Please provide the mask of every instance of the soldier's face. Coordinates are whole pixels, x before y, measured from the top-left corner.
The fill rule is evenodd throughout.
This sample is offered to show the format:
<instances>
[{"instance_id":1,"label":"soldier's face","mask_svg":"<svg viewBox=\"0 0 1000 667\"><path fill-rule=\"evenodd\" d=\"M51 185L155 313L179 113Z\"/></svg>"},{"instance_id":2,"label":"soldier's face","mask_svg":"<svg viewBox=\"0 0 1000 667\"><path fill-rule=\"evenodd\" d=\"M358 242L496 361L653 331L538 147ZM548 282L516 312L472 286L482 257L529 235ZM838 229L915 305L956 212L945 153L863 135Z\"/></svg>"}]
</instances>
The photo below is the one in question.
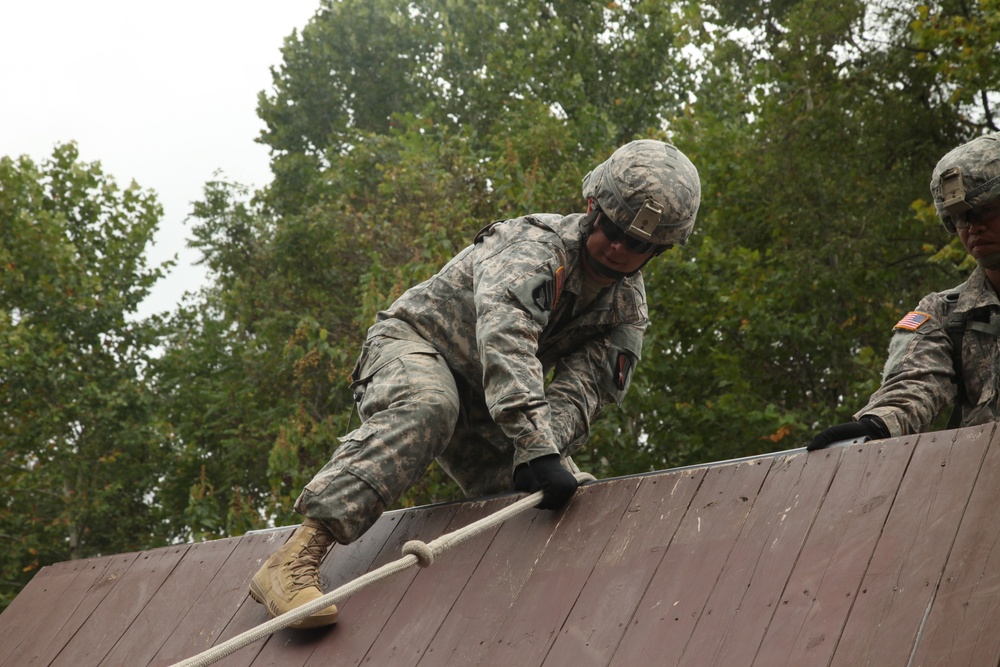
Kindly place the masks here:
<instances>
[{"instance_id":1,"label":"soldier's face","mask_svg":"<svg viewBox=\"0 0 1000 667\"><path fill-rule=\"evenodd\" d=\"M597 224L587 239L586 244L587 249L592 257L603 265L615 271L627 274L636 271L657 251L655 247L645 252L639 253L630 250L627 243L624 239L612 240L602 231L601 225ZM601 282L608 282L608 279L592 274L591 278L599 278ZM591 274L590 267L584 264L586 271Z\"/></svg>"},{"instance_id":2,"label":"soldier's face","mask_svg":"<svg viewBox=\"0 0 1000 667\"><path fill-rule=\"evenodd\" d=\"M966 250L977 259L1000 252L1000 205L995 204L976 211L971 211L966 215L967 222L963 225L956 224L958 234Z\"/></svg>"}]
</instances>

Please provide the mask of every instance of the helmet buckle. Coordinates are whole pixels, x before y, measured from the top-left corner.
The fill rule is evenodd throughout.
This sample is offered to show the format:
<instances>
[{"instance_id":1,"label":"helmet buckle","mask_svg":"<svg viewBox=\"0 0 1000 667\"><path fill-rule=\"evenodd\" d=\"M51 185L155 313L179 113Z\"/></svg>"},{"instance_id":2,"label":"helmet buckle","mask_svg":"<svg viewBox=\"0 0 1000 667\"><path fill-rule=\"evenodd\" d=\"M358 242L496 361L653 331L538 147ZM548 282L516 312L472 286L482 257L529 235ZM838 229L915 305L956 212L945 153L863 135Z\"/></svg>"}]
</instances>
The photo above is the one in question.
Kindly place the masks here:
<instances>
[{"instance_id":1,"label":"helmet buckle","mask_svg":"<svg viewBox=\"0 0 1000 667\"><path fill-rule=\"evenodd\" d=\"M639 238L648 242L653 242L653 234L660 222L663 211L663 207L651 199L647 198L633 220L626 232L634 237Z\"/></svg>"}]
</instances>

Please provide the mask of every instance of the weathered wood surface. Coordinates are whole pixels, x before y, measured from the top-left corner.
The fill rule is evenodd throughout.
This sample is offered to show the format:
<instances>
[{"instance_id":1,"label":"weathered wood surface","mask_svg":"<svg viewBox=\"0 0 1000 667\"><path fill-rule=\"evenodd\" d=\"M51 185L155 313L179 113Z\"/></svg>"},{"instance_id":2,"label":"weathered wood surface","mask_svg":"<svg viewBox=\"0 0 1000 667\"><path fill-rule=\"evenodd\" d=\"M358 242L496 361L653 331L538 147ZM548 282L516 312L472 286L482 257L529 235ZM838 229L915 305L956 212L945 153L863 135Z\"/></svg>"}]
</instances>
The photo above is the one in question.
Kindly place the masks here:
<instances>
[{"instance_id":1,"label":"weathered wood surface","mask_svg":"<svg viewBox=\"0 0 1000 667\"><path fill-rule=\"evenodd\" d=\"M330 630L278 632L217 662L227 666L385 665L396 666L534 665L835 666L997 665L1000 657L1000 518L1000 433L991 425L807 453L803 450L587 484L564 512L527 511L441 555L429 569L411 568L355 594L341 604L341 621ZM0 617L0 667L36 665L170 666L266 621L264 610L246 596L247 582L262 561L290 535L290 527L229 539L53 565L42 569ZM331 590L400 556L401 545L412 538L428 541L468 524L516 500L512 495L387 513L359 542L333 549L321 568Z\"/></svg>"}]
</instances>

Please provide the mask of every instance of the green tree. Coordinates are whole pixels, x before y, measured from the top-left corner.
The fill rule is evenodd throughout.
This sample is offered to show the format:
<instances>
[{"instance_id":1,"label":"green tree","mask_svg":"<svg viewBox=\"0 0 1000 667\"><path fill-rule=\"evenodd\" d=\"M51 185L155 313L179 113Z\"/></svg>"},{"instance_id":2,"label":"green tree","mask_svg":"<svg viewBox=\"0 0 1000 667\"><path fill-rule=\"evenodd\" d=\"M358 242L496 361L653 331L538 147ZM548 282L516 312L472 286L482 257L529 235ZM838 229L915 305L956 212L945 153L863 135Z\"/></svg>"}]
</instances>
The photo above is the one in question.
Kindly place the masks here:
<instances>
[{"instance_id":1,"label":"green tree","mask_svg":"<svg viewBox=\"0 0 1000 667\"><path fill-rule=\"evenodd\" d=\"M614 438L595 439L612 471L623 472L635 466L661 467L734 457L803 445L815 428L849 418L877 385L892 324L926 292L961 281L954 264L930 261L948 238L933 217L920 212L934 162L963 138L962 108L937 96L941 78L920 62L903 8L897 5L891 18L873 3L835 4L804 0L790 3L716 3L712 19L721 23L704 46L708 58L695 112L673 124L703 172L704 203L690 253L669 255L647 272L654 321L637 384L641 389L629 399L633 441L642 442L640 457L607 446Z\"/></svg>"},{"instance_id":2,"label":"green tree","mask_svg":"<svg viewBox=\"0 0 1000 667\"><path fill-rule=\"evenodd\" d=\"M561 160L591 161L595 152L603 154L625 141L662 125L664 114L687 103L693 78L680 51L692 41L688 24L697 15L683 15L673 6L658 2L605 3L592 0L519 0L501 3L488 0L422 0L413 3L394 0L327 0L301 33L293 33L282 48L284 63L273 71L273 92L260 95L259 113L267 128L260 139L272 149L274 178L268 202L279 213L296 212L320 200L323 181L315 175L336 168L338 156L355 148L368 136L389 134L398 115L425 117L448 134L464 136L485 160L495 150L497 138L518 132L518 126L539 107L564 120L579 140Z\"/></svg>"},{"instance_id":3,"label":"green tree","mask_svg":"<svg viewBox=\"0 0 1000 667\"><path fill-rule=\"evenodd\" d=\"M289 520L291 500L347 428L352 403L345 382L362 337L376 312L407 287L431 274L486 221L533 211L579 211L579 182L585 171L623 142L639 136L672 137L701 169L705 192L700 221L689 248L666 253L645 271L653 321L633 389L623 409L610 409L598 422L582 463L601 474L631 473L799 446L817 426L847 418L875 387L892 323L926 291L960 279L951 246L923 202L930 167L944 151L988 124L986 77L975 78L980 92L956 97L944 64L954 58L987 58L983 50L947 50L957 27L929 19L965 11L945 3L926 10L898 3L750 2L541 2L343 0L323 3L313 22L285 41L283 64L273 70L274 87L259 98L276 180L254 196L211 183L197 217L196 241L219 280L205 299L179 319L173 385L175 435L189 459L174 500L190 514L211 517L209 535L235 530L234 506L252 521ZM434 476L405 502L431 501L451 492ZM987 44L991 33L982 27L975 43ZM994 10L980 2L976 18Z\"/></svg>"},{"instance_id":4,"label":"green tree","mask_svg":"<svg viewBox=\"0 0 1000 667\"><path fill-rule=\"evenodd\" d=\"M196 210L195 240L215 281L214 287L174 319L174 333L158 372L180 458L169 492L171 515L184 516L192 536L229 534L263 522L294 520L289 507L302 485L329 455L350 419L352 401L345 382L374 314L409 286L429 276L491 219L539 210L580 211L579 183L598 155L609 153L621 134L658 124L664 100L682 90L680 67L637 99L638 75L653 62L665 63L677 47L670 41L679 19L654 2L638 13L596 3L482 3L328 2L304 30L286 40L283 66L274 71L274 92L260 97L260 114L268 126L262 140L272 148L275 183L252 196L230 183L211 183ZM403 503L448 498L455 490L432 475L426 489ZM551 70L568 65L597 68L591 76L554 77ZM606 35L598 50L583 57L594 45L591 30ZM660 27L636 36L644 20ZM653 39L661 48L642 48Z\"/></svg>"},{"instance_id":5,"label":"green tree","mask_svg":"<svg viewBox=\"0 0 1000 667\"><path fill-rule=\"evenodd\" d=\"M157 363L160 392L166 403L180 457L167 496L171 515L184 516L192 536L231 534L272 521L294 521L291 505L303 485L329 456L352 415L353 400L346 386L365 331L377 312L411 284L427 277L471 238L483 218L480 211L487 185L465 143L440 136L426 122L414 120L412 125L402 122L386 136L373 135L338 161L338 169L325 173L327 191L342 193L297 215L274 216L242 189L223 183L208 184L205 200L195 207L195 245L201 249L215 283L197 303L174 316L165 354Z\"/></svg>"},{"instance_id":6,"label":"green tree","mask_svg":"<svg viewBox=\"0 0 1000 667\"><path fill-rule=\"evenodd\" d=\"M154 501L163 460L153 402L145 375L157 338L155 324L134 319L136 309L162 271L145 267L144 255L162 211L153 194L133 184L123 190L95 163L80 163L75 144L56 146L52 157L39 165L27 157L0 159L0 449L0 485L4 490L0 513L0 581L0 604L6 604L38 567L57 561L139 549L162 543L163 527Z\"/></svg>"}]
</instances>

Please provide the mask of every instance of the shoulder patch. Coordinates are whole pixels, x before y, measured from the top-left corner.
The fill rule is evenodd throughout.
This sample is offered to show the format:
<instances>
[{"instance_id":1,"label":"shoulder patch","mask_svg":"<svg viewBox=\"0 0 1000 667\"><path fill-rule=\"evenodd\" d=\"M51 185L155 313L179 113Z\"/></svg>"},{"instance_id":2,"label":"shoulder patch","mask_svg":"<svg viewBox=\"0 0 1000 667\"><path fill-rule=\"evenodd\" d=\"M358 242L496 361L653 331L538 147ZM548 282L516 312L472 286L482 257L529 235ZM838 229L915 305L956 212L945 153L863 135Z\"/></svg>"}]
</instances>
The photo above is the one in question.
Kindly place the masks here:
<instances>
[{"instance_id":1,"label":"shoulder patch","mask_svg":"<svg viewBox=\"0 0 1000 667\"><path fill-rule=\"evenodd\" d=\"M893 328L911 331L915 331L924 324L930 320L932 316L930 314L918 311L911 311L898 322Z\"/></svg>"},{"instance_id":2,"label":"shoulder patch","mask_svg":"<svg viewBox=\"0 0 1000 667\"><path fill-rule=\"evenodd\" d=\"M546 311L554 310L558 303L563 286L564 278L564 267L560 266L556 271L552 279L538 286L534 291L532 295L535 303L541 310Z\"/></svg>"},{"instance_id":3,"label":"shoulder patch","mask_svg":"<svg viewBox=\"0 0 1000 667\"><path fill-rule=\"evenodd\" d=\"M623 352L619 352L613 373L616 386L620 390L624 390L628 383L632 368L632 364L628 355Z\"/></svg>"}]
</instances>

